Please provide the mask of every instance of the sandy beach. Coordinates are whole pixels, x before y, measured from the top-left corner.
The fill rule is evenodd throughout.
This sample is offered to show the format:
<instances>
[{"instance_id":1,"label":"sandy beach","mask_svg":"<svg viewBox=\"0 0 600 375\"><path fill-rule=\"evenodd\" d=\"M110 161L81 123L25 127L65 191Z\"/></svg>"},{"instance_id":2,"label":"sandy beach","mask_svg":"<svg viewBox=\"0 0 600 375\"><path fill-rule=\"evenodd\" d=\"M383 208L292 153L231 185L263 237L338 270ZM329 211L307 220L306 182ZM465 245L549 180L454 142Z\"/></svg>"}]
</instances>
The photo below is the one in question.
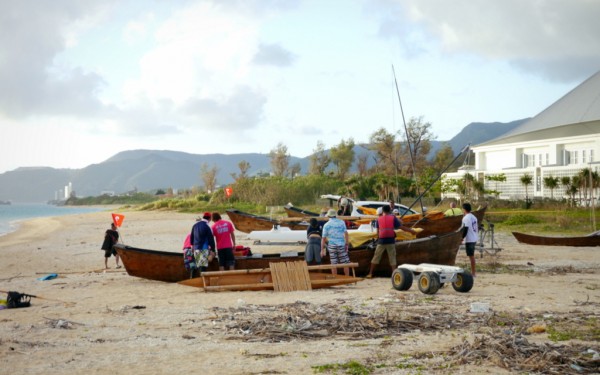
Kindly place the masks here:
<instances>
[{"instance_id":1,"label":"sandy beach","mask_svg":"<svg viewBox=\"0 0 600 375\"><path fill-rule=\"evenodd\" d=\"M472 292L462 294L447 285L434 295L421 294L416 285L406 292L394 291L388 278L376 278L353 285L305 292L204 292L200 289L128 276L124 269L116 270L114 258L109 259L110 270L106 271L100 245L111 220L110 211L25 221L17 231L0 238L0 290L36 294L28 308L0 310L0 373L23 374L166 374L196 372L215 374L258 374L361 373L386 374L447 373L463 374L528 372L537 373L598 373L600 362L600 250L595 248L539 247L518 244L510 234L496 234L502 250L497 256L476 256L481 267ZM125 221L120 231L124 243L138 247L179 252L185 235L195 221L196 214L124 211ZM251 247L253 252L278 251L268 246L256 247L238 231L238 242ZM473 302L489 306L489 313L470 312ZM456 262L466 264L468 259L461 250ZM53 272L59 277L44 281L37 279ZM565 341L551 341L558 336L570 334Z\"/></svg>"}]
</instances>

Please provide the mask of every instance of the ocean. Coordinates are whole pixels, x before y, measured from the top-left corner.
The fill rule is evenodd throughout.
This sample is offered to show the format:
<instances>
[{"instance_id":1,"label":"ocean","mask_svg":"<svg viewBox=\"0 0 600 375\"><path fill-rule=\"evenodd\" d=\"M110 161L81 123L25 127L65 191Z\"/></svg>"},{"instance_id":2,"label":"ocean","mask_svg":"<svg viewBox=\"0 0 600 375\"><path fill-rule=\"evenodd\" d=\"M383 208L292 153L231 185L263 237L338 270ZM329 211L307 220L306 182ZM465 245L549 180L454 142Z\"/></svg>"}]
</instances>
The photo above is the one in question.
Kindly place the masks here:
<instances>
[{"instance_id":1,"label":"ocean","mask_svg":"<svg viewBox=\"0 0 600 375\"><path fill-rule=\"evenodd\" d=\"M83 207L67 207L36 203L13 203L9 205L0 205L0 236L1 236L14 231L18 228L18 221L40 217L60 216L74 214L94 212L101 211L101 208Z\"/></svg>"}]
</instances>

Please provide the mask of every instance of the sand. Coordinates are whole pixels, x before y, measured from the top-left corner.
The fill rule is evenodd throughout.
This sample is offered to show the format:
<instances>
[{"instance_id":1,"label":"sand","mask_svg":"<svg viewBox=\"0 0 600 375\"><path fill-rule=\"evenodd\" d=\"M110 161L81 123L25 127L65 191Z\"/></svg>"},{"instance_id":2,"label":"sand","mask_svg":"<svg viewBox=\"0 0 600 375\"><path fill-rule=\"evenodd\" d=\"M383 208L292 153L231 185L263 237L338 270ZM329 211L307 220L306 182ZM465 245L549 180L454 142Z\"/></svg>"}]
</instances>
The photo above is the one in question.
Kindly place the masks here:
<instances>
[{"instance_id":1,"label":"sand","mask_svg":"<svg viewBox=\"0 0 600 375\"><path fill-rule=\"evenodd\" d=\"M456 348L479 339L494 340L534 325L546 327L558 320L576 317L597 317L600 300L600 250L594 248L536 247L519 244L508 234L496 234L502 250L496 257L487 254L476 260L483 265L494 263L501 266L496 272L481 270L470 293L459 293L447 286L434 295L421 294L415 284L409 291L397 292L386 277L365 280L355 285L304 292L275 293L271 291L205 293L195 288L131 277L122 269L116 271L114 257L109 260L110 270L104 271L103 253L99 249L110 220L110 211L85 214L28 220L16 232L0 237L0 291L13 290L38 296L28 308L0 310L0 374L127 374L131 373L164 374L197 372L215 374L267 374L347 373L340 365L354 361L375 374L418 373L510 373L492 360L469 359L465 352L455 355ZM144 248L178 251L197 215L162 212L124 211L125 221L120 231L126 244ZM288 334L306 323L298 315L298 308L312 313L312 325L341 317L364 322L346 329L354 332L327 332L317 337ZM369 323L385 321L387 325L401 320L422 319L428 324L381 334ZM560 342L561 345L580 345L598 351L597 339L576 339ZM536 345L552 344L548 332L529 334L526 340ZM254 246L238 231L238 243L249 245L254 252L279 250L271 246ZM248 322L262 322L282 334L266 335ZM489 306L489 313L471 313L473 302ZM42 281L37 279L49 273L58 273L58 278ZM467 259L462 251L456 261L466 265ZM504 327L489 321L505 318ZM455 360L465 357L464 365Z\"/></svg>"}]
</instances>

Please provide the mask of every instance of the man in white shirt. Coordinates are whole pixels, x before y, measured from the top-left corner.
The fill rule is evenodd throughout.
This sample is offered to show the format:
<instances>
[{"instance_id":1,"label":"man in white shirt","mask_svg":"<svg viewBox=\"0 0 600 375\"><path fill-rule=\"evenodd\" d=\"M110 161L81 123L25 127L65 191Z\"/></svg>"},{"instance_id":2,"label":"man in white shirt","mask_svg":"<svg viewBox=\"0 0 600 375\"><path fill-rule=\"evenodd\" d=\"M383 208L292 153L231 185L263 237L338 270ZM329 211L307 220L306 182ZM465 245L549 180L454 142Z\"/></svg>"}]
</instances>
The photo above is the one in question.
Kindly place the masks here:
<instances>
[{"instance_id":1,"label":"man in white shirt","mask_svg":"<svg viewBox=\"0 0 600 375\"><path fill-rule=\"evenodd\" d=\"M475 246L478 239L478 221L476 217L471 213L472 208L470 203L464 203L462 206L464 212L464 216L462 220L462 227L464 243L465 243L466 253L470 260L471 270L472 277L476 277L476 269L474 253L475 253Z\"/></svg>"}]
</instances>

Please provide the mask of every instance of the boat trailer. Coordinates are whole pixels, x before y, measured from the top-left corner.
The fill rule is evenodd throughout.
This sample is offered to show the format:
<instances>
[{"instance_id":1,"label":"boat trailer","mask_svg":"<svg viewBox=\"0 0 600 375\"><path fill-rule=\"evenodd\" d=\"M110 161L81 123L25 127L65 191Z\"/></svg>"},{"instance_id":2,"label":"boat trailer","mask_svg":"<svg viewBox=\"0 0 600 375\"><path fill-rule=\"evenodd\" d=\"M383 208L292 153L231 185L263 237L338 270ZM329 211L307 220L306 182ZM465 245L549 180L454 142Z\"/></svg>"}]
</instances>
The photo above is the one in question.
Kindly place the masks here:
<instances>
[{"instance_id":1,"label":"boat trailer","mask_svg":"<svg viewBox=\"0 0 600 375\"><path fill-rule=\"evenodd\" d=\"M418 277L418 286L420 291L425 294L434 294L446 283L452 283L453 289L464 294L472 289L474 281L473 276L459 267L425 263L418 264L420 265L406 264L399 265L393 272L391 278L392 285L396 290L405 291L411 288L414 276Z\"/></svg>"}]
</instances>

